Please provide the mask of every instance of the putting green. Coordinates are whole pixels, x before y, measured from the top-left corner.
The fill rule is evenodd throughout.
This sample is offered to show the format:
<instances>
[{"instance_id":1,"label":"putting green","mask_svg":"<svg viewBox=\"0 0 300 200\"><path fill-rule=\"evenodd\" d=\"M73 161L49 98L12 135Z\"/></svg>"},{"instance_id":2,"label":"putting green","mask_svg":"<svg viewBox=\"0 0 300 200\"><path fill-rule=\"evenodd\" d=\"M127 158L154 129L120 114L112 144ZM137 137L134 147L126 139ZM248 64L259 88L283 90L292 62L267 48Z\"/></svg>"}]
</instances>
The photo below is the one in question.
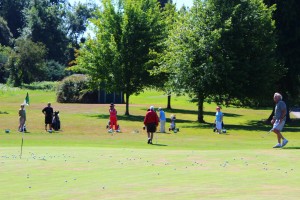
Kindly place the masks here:
<instances>
[{"instance_id":1,"label":"putting green","mask_svg":"<svg viewBox=\"0 0 300 200\"><path fill-rule=\"evenodd\" d=\"M299 183L300 171L299 151L290 149L266 150L174 150L152 149L116 148L50 147L24 147L22 159L19 158L20 148L9 147L0 149L1 176L0 199L298 199L300 191Z\"/></svg>"}]
</instances>

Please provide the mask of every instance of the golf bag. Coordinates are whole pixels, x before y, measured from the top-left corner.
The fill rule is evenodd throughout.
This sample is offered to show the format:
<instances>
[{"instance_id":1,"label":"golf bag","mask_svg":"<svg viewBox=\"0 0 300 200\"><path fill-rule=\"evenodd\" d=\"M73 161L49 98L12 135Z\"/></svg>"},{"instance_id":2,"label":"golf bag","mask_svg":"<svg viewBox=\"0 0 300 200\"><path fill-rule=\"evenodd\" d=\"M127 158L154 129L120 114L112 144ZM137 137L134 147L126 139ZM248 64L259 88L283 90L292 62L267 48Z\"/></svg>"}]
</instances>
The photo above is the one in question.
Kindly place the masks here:
<instances>
[{"instance_id":1,"label":"golf bag","mask_svg":"<svg viewBox=\"0 0 300 200\"><path fill-rule=\"evenodd\" d=\"M60 129L61 125L60 119L59 116L59 111L55 111L53 115L52 124L52 128L56 131L58 131Z\"/></svg>"},{"instance_id":2,"label":"golf bag","mask_svg":"<svg viewBox=\"0 0 300 200\"><path fill-rule=\"evenodd\" d=\"M110 127L111 123L110 120L109 120L106 126L106 130L107 128L109 132L113 132L112 128L111 130ZM120 132L120 126L118 123L116 130L117 128L116 132Z\"/></svg>"},{"instance_id":3,"label":"golf bag","mask_svg":"<svg viewBox=\"0 0 300 200\"><path fill-rule=\"evenodd\" d=\"M174 133L178 132L179 130L179 128L176 128L176 122L175 124L176 116L177 115L171 115L171 119L170 117L171 121L171 122L169 130L170 132L171 130L175 132Z\"/></svg>"},{"instance_id":4,"label":"golf bag","mask_svg":"<svg viewBox=\"0 0 300 200\"><path fill-rule=\"evenodd\" d=\"M226 129L224 127L224 123L222 120L222 128L221 132L226 133ZM213 127L213 132L216 132L217 130L216 126L216 122L214 122Z\"/></svg>"}]
</instances>

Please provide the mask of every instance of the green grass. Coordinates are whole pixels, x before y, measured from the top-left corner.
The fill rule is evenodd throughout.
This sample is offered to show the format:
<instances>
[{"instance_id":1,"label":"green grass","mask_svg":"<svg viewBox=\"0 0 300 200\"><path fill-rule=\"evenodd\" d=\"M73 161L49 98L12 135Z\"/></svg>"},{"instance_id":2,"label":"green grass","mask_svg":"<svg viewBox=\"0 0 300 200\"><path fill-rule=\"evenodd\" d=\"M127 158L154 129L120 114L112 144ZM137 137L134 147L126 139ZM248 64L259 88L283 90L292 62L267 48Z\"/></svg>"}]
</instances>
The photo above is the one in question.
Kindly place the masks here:
<instances>
[{"instance_id":1,"label":"green grass","mask_svg":"<svg viewBox=\"0 0 300 200\"><path fill-rule=\"evenodd\" d=\"M274 134L267 135L271 125L266 125L261 121L271 113L270 109L223 108L225 125L227 130L227 134L219 135L213 133L211 124L200 124L196 122L197 116L196 110L197 106L186 97L172 97L172 110L167 110L167 115L176 114L177 118L177 125L180 129L179 133L156 134L153 145L146 145L146 133L142 130L144 113L151 104L156 107L166 107L167 96L155 91L149 91L130 98L130 116L124 116L125 105L115 105L118 112L118 119L123 133L109 134L105 129L108 119L108 105L90 104L63 104L55 103L55 93L50 91L29 91L31 105L26 107L28 120L27 127L29 132L24 135L23 158L19 159L22 134L17 132L18 120L17 112L28 91L16 89L6 88L0 90L0 164L1 181L0 194L1 199L273 199L298 199L300 188L299 177L300 173L299 148L300 150L299 122L295 118L293 123L286 126L284 134L290 141L284 149L271 149L276 142ZM54 109L59 110L62 124L62 130L51 134L44 131L43 118L41 111L47 102L52 102ZM205 104L205 120L213 123L216 104ZM5 128L12 131L8 134L4 133Z\"/></svg>"}]
</instances>

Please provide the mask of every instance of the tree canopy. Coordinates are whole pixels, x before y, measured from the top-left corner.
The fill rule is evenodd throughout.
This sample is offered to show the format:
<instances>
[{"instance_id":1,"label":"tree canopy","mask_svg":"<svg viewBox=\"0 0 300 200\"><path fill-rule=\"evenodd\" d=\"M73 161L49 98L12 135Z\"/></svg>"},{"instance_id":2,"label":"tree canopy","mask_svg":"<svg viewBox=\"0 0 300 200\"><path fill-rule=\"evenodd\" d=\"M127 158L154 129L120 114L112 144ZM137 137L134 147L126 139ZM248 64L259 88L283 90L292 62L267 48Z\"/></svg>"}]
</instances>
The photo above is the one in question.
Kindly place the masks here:
<instances>
[{"instance_id":1,"label":"tree canopy","mask_svg":"<svg viewBox=\"0 0 300 200\"><path fill-rule=\"evenodd\" d=\"M203 115L203 103L206 98L211 97L215 101L221 103L232 103L233 100L239 100L241 104L249 103L249 100L258 100L264 97L269 90L272 95L272 86L281 74L280 67L277 65L274 52L276 46L275 27L272 18L273 7L267 8L262 1L257 0L236 2L234 1L229 1L210 0L204 1L196 0L194 5L188 13L182 15L167 41L168 47L165 52L164 61L161 67L162 71L172 71L171 78L175 80L178 88L182 88L198 101L198 122L204 122Z\"/></svg>"},{"instance_id":2,"label":"tree canopy","mask_svg":"<svg viewBox=\"0 0 300 200\"><path fill-rule=\"evenodd\" d=\"M129 115L129 99L130 95L140 93L146 86L151 85L150 71L153 67L150 62L151 58L150 51L158 51L158 45L163 38L162 36L163 28L161 20L161 14L159 5L156 0L142 0L134 1L132 0L118 1L118 8L115 8L110 0L102 0L103 8L96 13L97 19L92 21L96 29L96 37L88 39L86 43L80 51L77 60L77 66L72 68L75 70L83 71L90 75L93 83L97 82L96 87L104 86L107 91L115 90L124 92L126 105L126 114Z\"/></svg>"}]
</instances>

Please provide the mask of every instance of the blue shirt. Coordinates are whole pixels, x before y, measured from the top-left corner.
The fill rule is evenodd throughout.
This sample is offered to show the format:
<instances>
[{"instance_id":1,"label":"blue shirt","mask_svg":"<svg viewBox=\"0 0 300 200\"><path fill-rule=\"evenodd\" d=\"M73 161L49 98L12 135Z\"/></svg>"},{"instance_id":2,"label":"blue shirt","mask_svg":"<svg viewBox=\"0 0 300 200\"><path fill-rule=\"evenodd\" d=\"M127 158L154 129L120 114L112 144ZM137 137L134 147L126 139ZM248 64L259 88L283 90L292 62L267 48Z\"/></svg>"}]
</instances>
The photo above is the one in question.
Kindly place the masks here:
<instances>
[{"instance_id":1,"label":"blue shirt","mask_svg":"<svg viewBox=\"0 0 300 200\"><path fill-rule=\"evenodd\" d=\"M286 111L286 106L285 102L281 101L280 101L276 104L275 111L275 119L279 120L281 117L283 111ZM286 120L286 117L284 116L283 120Z\"/></svg>"},{"instance_id":2,"label":"blue shirt","mask_svg":"<svg viewBox=\"0 0 300 200\"><path fill-rule=\"evenodd\" d=\"M160 120L166 120L165 113L163 110L160 110L159 116L160 114Z\"/></svg>"},{"instance_id":3,"label":"blue shirt","mask_svg":"<svg viewBox=\"0 0 300 200\"><path fill-rule=\"evenodd\" d=\"M221 122L222 120L223 113L221 111L217 111L219 112L216 112L216 121Z\"/></svg>"}]
</instances>

